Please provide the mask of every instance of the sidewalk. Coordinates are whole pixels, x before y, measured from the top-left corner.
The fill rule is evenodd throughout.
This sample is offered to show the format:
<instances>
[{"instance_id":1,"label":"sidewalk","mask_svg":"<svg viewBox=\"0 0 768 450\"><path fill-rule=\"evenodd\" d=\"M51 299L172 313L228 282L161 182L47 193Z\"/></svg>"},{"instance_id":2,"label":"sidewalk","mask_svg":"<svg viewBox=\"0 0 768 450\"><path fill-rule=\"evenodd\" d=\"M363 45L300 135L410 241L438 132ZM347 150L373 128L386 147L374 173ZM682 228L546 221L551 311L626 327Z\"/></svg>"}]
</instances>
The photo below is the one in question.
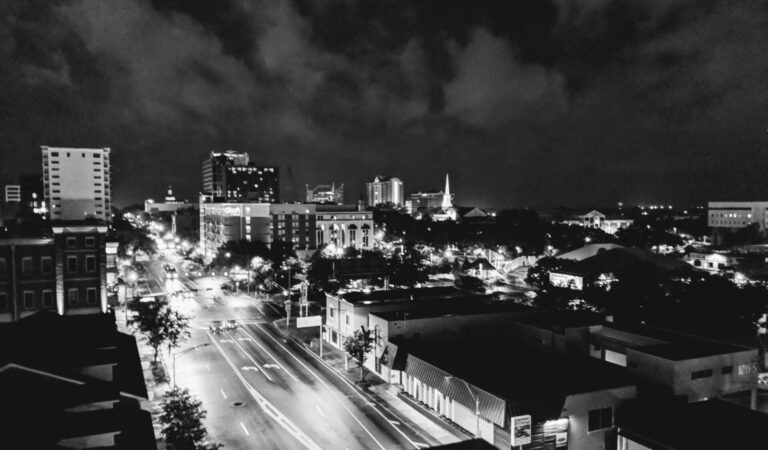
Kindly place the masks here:
<instances>
[{"instance_id":1,"label":"sidewalk","mask_svg":"<svg viewBox=\"0 0 768 450\"><path fill-rule=\"evenodd\" d=\"M153 350L144 340L142 336L126 325L125 318L122 310L116 310L115 314L117 327L120 332L134 336L136 340L143 373L148 395L148 401L142 404L142 408L150 412L152 419L155 436L156 441L158 445L158 450L165 450L165 444L160 435L161 425L159 422L159 416L161 413L161 403L165 393L170 387L169 378L165 369L166 365L161 351L158 357L157 364L153 364Z\"/></svg>"},{"instance_id":2,"label":"sidewalk","mask_svg":"<svg viewBox=\"0 0 768 450\"><path fill-rule=\"evenodd\" d=\"M360 386L360 369L355 362L350 360L345 369L345 353L323 341L323 362L367 394L368 397L398 420L393 422L396 426L400 422L414 433L429 446L445 445L470 439L471 437L419 405L408 401L404 398L397 387L387 383L377 375L365 369L365 387ZM273 322L279 330L310 350L317 358L319 336L316 328L295 329L295 318L291 318L291 327L286 328L284 319L279 319Z\"/></svg>"}]
</instances>

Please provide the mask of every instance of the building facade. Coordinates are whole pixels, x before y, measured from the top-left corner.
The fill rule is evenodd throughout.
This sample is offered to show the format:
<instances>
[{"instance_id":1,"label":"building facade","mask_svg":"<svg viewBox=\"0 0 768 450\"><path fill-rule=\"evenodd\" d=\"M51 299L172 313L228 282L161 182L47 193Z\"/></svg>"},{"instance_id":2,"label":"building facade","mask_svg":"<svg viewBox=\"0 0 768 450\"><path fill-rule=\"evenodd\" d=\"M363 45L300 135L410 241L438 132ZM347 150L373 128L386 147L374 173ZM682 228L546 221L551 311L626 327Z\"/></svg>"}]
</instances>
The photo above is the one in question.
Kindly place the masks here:
<instances>
[{"instance_id":1,"label":"building facade","mask_svg":"<svg viewBox=\"0 0 768 450\"><path fill-rule=\"evenodd\" d=\"M51 233L37 237L0 237L0 322L15 321L41 310L48 310L63 315L107 312L107 284L106 225L82 224L54 225Z\"/></svg>"},{"instance_id":2,"label":"building facade","mask_svg":"<svg viewBox=\"0 0 768 450\"><path fill-rule=\"evenodd\" d=\"M333 183L329 185L319 185L310 189L308 185L306 185L306 203L314 203L323 204L328 203L343 204L344 198L344 184L337 186Z\"/></svg>"},{"instance_id":3,"label":"building facade","mask_svg":"<svg viewBox=\"0 0 768 450\"><path fill-rule=\"evenodd\" d=\"M389 177L377 176L370 182L366 183L367 206L375 206L383 204L391 204L400 207L404 206L404 191L403 182L397 178Z\"/></svg>"},{"instance_id":4,"label":"building facade","mask_svg":"<svg viewBox=\"0 0 768 450\"><path fill-rule=\"evenodd\" d=\"M195 205L185 200L177 200L173 193L171 185L169 185L166 195L162 203L156 202L152 199L145 199L145 212L149 213L166 212L174 212L178 210L190 207L194 207Z\"/></svg>"},{"instance_id":5,"label":"building facade","mask_svg":"<svg viewBox=\"0 0 768 450\"><path fill-rule=\"evenodd\" d=\"M63 148L42 146L44 197L51 220L79 221L86 219L96 219L111 222L111 179L110 148Z\"/></svg>"},{"instance_id":6,"label":"building facade","mask_svg":"<svg viewBox=\"0 0 768 450\"><path fill-rule=\"evenodd\" d=\"M200 219L200 240L201 252L206 261L211 261L216 255L219 248L226 242L244 240L271 243L271 226L270 205L266 203L208 203L202 200L199 205Z\"/></svg>"},{"instance_id":7,"label":"building facade","mask_svg":"<svg viewBox=\"0 0 768 450\"><path fill-rule=\"evenodd\" d=\"M765 232L768 222L768 202L709 202L708 207L708 226L714 228L733 229L744 228L753 224L757 224L761 232Z\"/></svg>"},{"instance_id":8,"label":"building facade","mask_svg":"<svg viewBox=\"0 0 768 450\"><path fill-rule=\"evenodd\" d=\"M203 162L203 194L212 202L241 202L264 203L279 203L279 168L274 166L259 166L249 161L248 153L229 151L223 152L211 152L210 157Z\"/></svg>"},{"instance_id":9,"label":"building facade","mask_svg":"<svg viewBox=\"0 0 768 450\"><path fill-rule=\"evenodd\" d=\"M608 234L616 234L619 230L627 228L633 224L635 220L622 217L623 216L608 216L596 210L594 210L585 214L577 216L573 219L562 221L568 225L576 225L588 228L600 229L601 230Z\"/></svg>"}]
</instances>

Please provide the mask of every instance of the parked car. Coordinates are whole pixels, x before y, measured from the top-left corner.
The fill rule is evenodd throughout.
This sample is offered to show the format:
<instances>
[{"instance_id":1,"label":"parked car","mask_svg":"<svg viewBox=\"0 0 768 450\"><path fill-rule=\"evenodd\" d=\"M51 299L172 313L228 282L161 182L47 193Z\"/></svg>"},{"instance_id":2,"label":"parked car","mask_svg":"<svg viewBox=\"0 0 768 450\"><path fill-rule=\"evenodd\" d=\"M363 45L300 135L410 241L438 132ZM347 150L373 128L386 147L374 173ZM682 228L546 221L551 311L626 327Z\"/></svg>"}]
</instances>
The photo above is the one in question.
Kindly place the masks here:
<instances>
[{"instance_id":1,"label":"parked car","mask_svg":"<svg viewBox=\"0 0 768 450\"><path fill-rule=\"evenodd\" d=\"M225 329L229 330L233 330L237 328L237 324L235 320L234 319L231 319L227 320L224 326Z\"/></svg>"},{"instance_id":2,"label":"parked car","mask_svg":"<svg viewBox=\"0 0 768 450\"><path fill-rule=\"evenodd\" d=\"M222 321L217 320L210 323L209 327L209 331L214 334L220 334L224 329L222 325Z\"/></svg>"}]
</instances>

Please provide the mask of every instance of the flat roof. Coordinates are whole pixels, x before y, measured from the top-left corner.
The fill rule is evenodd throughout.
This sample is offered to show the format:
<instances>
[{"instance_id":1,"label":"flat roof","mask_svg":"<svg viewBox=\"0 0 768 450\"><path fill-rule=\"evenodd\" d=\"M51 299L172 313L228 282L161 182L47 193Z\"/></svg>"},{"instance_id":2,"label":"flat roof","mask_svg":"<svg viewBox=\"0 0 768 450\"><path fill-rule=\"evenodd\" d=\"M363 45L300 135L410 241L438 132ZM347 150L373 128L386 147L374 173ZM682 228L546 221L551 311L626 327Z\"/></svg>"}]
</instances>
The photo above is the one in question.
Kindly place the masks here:
<instances>
[{"instance_id":1,"label":"flat roof","mask_svg":"<svg viewBox=\"0 0 768 450\"><path fill-rule=\"evenodd\" d=\"M463 297L484 297L480 294L473 294L451 286L447 287L435 287L404 289L378 290L373 290L368 292L360 291L345 292L337 296L350 303L356 303L369 302L365 304L375 303L394 302L406 300L412 300L416 301L428 299L445 299Z\"/></svg>"},{"instance_id":2,"label":"flat roof","mask_svg":"<svg viewBox=\"0 0 768 450\"><path fill-rule=\"evenodd\" d=\"M388 321L408 320L454 316L462 316L483 314L520 312L522 313L535 311L533 308L513 302L471 303L459 300L458 302L447 302L439 308L432 308L411 310L406 313L399 311L390 311L372 312L370 314Z\"/></svg>"},{"instance_id":3,"label":"flat roof","mask_svg":"<svg viewBox=\"0 0 768 450\"><path fill-rule=\"evenodd\" d=\"M754 348L711 339L647 325L619 324L610 323L605 326L621 332L635 334L661 341L654 344L638 346L636 350L665 359L677 361L755 350Z\"/></svg>"},{"instance_id":4,"label":"flat roof","mask_svg":"<svg viewBox=\"0 0 768 450\"><path fill-rule=\"evenodd\" d=\"M564 334L565 329L570 328L594 326L603 324L604 320L603 316L589 312L575 311L563 311L559 312L550 312L531 314L517 319L517 322L556 332L560 334Z\"/></svg>"},{"instance_id":5,"label":"flat roof","mask_svg":"<svg viewBox=\"0 0 768 450\"><path fill-rule=\"evenodd\" d=\"M662 448L674 450L725 449L756 450L766 448L765 431L768 427L768 415L719 400L708 400L699 402L668 404L632 402L617 414L616 419L619 434L640 444L653 448Z\"/></svg>"},{"instance_id":6,"label":"flat roof","mask_svg":"<svg viewBox=\"0 0 768 450\"><path fill-rule=\"evenodd\" d=\"M497 339L462 341L457 343L438 343L418 342L412 339L393 339L399 350L404 351L456 377L509 401L555 397L561 398L570 395L636 385L636 381L624 368L586 356L563 355L536 349L514 342L501 342ZM503 345L503 354L498 351Z\"/></svg>"}]
</instances>

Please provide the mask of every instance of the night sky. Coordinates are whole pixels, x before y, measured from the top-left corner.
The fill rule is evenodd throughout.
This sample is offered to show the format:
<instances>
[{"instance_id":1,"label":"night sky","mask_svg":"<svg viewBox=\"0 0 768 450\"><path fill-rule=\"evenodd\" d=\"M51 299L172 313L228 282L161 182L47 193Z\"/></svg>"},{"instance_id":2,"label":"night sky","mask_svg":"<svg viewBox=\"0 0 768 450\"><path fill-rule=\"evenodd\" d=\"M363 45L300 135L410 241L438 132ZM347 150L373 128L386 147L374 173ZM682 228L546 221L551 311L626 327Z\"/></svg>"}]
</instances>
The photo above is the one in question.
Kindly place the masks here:
<instances>
[{"instance_id":1,"label":"night sky","mask_svg":"<svg viewBox=\"0 0 768 450\"><path fill-rule=\"evenodd\" d=\"M210 150L248 150L256 163L281 165L283 200L301 199L304 184L345 183L347 202L359 199L365 181L378 174L399 176L409 191L442 187L445 172L450 172L458 204L503 207L545 207L660 202L677 204L719 199L768 200L768 5L765 1L593 0L458 1L240 0L119 0L0 0L0 181L14 182L17 174L40 172L40 145L112 147L114 202L121 205L163 195L164 185L173 184L180 195L194 200L201 187L201 162Z\"/></svg>"}]
</instances>

